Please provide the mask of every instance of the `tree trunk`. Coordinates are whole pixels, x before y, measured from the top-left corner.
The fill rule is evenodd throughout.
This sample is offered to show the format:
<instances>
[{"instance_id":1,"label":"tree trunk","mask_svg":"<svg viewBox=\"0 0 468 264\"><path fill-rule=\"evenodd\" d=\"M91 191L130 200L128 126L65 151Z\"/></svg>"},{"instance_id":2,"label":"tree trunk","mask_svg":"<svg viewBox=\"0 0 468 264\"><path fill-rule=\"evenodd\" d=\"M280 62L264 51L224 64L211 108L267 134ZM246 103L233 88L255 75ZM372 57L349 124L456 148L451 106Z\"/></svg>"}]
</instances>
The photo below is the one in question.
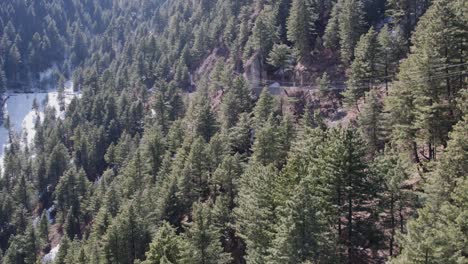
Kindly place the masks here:
<instances>
[{"instance_id":1,"label":"tree trunk","mask_svg":"<svg viewBox=\"0 0 468 264\"><path fill-rule=\"evenodd\" d=\"M342 243L342 233L341 216L341 212L340 214L341 208L341 189L339 185L337 188L337 196L338 214L338 239L339 243ZM337 248L339 257L339 261L341 264L343 257L343 256L341 248L339 246Z\"/></svg>"},{"instance_id":2,"label":"tree trunk","mask_svg":"<svg viewBox=\"0 0 468 264\"><path fill-rule=\"evenodd\" d=\"M428 143L428 148L429 160L432 160L433 158L432 144L430 143Z\"/></svg>"},{"instance_id":3,"label":"tree trunk","mask_svg":"<svg viewBox=\"0 0 468 264\"><path fill-rule=\"evenodd\" d=\"M388 96L388 64L387 60L389 59L386 59L385 68L385 84L386 96Z\"/></svg>"},{"instance_id":4,"label":"tree trunk","mask_svg":"<svg viewBox=\"0 0 468 264\"><path fill-rule=\"evenodd\" d=\"M351 258L352 254L352 190L349 190L348 193L348 263L351 264L352 262ZM351 175L349 175L348 178L348 187L352 188L352 182Z\"/></svg>"},{"instance_id":5,"label":"tree trunk","mask_svg":"<svg viewBox=\"0 0 468 264\"><path fill-rule=\"evenodd\" d=\"M404 231L404 222L403 213L402 202L400 201L399 205L399 209L400 225L400 232L403 233Z\"/></svg>"},{"instance_id":6,"label":"tree trunk","mask_svg":"<svg viewBox=\"0 0 468 264\"><path fill-rule=\"evenodd\" d=\"M421 162L418 154L417 147L417 143L415 142L411 143L413 144L413 155L415 160L419 165Z\"/></svg>"},{"instance_id":7,"label":"tree trunk","mask_svg":"<svg viewBox=\"0 0 468 264\"><path fill-rule=\"evenodd\" d=\"M394 237L395 235L395 224L394 205L394 195L392 191L391 196L390 206L391 220L391 236L389 248L389 255L392 256L393 256Z\"/></svg>"},{"instance_id":8,"label":"tree trunk","mask_svg":"<svg viewBox=\"0 0 468 264\"><path fill-rule=\"evenodd\" d=\"M341 190L338 186L337 191L337 197L338 195L337 200L338 210L341 210ZM342 232L341 221L341 217L338 217L338 231L339 239L341 239Z\"/></svg>"}]
</instances>

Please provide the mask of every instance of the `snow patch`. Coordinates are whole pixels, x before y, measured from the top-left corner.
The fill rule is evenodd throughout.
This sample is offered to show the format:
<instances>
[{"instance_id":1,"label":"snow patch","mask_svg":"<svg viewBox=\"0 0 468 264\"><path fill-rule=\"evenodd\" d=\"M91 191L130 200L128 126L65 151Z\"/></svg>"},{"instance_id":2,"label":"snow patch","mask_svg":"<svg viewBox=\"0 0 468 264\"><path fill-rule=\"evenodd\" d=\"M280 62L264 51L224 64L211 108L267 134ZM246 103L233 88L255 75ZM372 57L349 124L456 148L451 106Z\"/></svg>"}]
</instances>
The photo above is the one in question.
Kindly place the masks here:
<instances>
[{"instance_id":1,"label":"snow patch","mask_svg":"<svg viewBox=\"0 0 468 264\"><path fill-rule=\"evenodd\" d=\"M34 99L39 103L45 99L48 101L46 106L55 109L56 117L63 119L65 118L65 109L60 108L60 102L58 92L56 90L45 93L44 92L21 94L11 94L8 100L5 104L5 110L4 112L8 114L14 132L19 133L22 147L29 146L34 142L34 138L36 134L35 125L38 119L43 120L44 118L44 107L40 107L36 110L32 108L32 103ZM74 85L72 81L67 81L64 86L64 104L65 108L75 97L81 98L81 93L74 91ZM8 146L8 130L3 127L0 127L0 167L3 171L3 149ZM43 73L45 77L48 73L52 74L53 68L44 73Z\"/></svg>"},{"instance_id":2,"label":"snow patch","mask_svg":"<svg viewBox=\"0 0 468 264\"><path fill-rule=\"evenodd\" d=\"M44 116L44 112L34 111L30 111L25 117L23 120L22 125L23 130L22 132L25 137L23 137L24 142L22 143L28 146L30 146L33 142L36 134L35 125L37 121L37 119L43 120Z\"/></svg>"},{"instance_id":3,"label":"snow patch","mask_svg":"<svg viewBox=\"0 0 468 264\"><path fill-rule=\"evenodd\" d=\"M41 82L46 80L50 80L54 73L58 72L58 67L55 65L51 67L42 72L39 73L39 81Z\"/></svg>"},{"instance_id":4,"label":"snow patch","mask_svg":"<svg viewBox=\"0 0 468 264\"><path fill-rule=\"evenodd\" d=\"M58 244L58 245L51 249L51 251L42 258L42 264L46 264L51 263L53 262L59 250L60 246L60 244Z\"/></svg>"}]
</instances>

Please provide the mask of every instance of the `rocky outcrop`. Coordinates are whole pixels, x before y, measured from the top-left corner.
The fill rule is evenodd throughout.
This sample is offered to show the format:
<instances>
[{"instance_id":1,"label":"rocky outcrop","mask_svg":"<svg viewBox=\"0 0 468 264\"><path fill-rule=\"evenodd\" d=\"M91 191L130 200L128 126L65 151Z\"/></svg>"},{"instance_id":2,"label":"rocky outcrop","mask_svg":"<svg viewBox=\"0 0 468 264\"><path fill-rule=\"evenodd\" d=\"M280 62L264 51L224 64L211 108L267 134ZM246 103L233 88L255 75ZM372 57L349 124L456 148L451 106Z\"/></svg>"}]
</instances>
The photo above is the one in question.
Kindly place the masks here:
<instances>
[{"instance_id":1,"label":"rocky outcrop","mask_svg":"<svg viewBox=\"0 0 468 264\"><path fill-rule=\"evenodd\" d=\"M244 75L243 73L244 78L248 81L251 87L251 89L257 89L262 87L262 79L265 79L266 75L266 71L265 71L260 58L258 54L256 53L245 63L244 68Z\"/></svg>"}]
</instances>

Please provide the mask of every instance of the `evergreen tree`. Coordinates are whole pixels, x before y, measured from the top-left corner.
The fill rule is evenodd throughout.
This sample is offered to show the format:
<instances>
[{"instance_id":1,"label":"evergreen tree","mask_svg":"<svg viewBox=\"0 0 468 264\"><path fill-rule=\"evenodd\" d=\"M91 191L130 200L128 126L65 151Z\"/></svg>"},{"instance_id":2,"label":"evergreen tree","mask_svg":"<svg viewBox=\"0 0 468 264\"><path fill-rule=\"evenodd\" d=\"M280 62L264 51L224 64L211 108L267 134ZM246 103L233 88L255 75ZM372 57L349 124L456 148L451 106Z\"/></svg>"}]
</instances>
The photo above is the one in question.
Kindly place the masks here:
<instances>
[{"instance_id":1,"label":"evergreen tree","mask_svg":"<svg viewBox=\"0 0 468 264\"><path fill-rule=\"evenodd\" d=\"M364 96L366 91L369 91L375 84L374 78L377 76L377 52L379 48L377 40L377 34L372 27L367 34L362 35L356 46L355 53L354 51L355 58L351 65L351 72L347 84L348 88L344 95L347 102L351 105L353 104L358 105L358 100Z\"/></svg>"},{"instance_id":2,"label":"evergreen tree","mask_svg":"<svg viewBox=\"0 0 468 264\"><path fill-rule=\"evenodd\" d=\"M3 60L0 60L0 94L2 94L6 91L7 87L7 81L6 76L3 65L5 65L4 64Z\"/></svg>"},{"instance_id":3,"label":"evergreen tree","mask_svg":"<svg viewBox=\"0 0 468 264\"><path fill-rule=\"evenodd\" d=\"M258 128L262 126L268 120L270 116L275 110L275 100L269 92L267 87L265 87L262 91L253 111L255 118L256 127Z\"/></svg>"},{"instance_id":4,"label":"evergreen tree","mask_svg":"<svg viewBox=\"0 0 468 264\"><path fill-rule=\"evenodd\" d=\"M239 187L238 206L234 210L235 214L237 235L243 239L246 244L245 259L250 263L267 263L268 251L274 237L274 227L270 224L276 221L275 211L276 205L274 200L275 192L274 187L276 186L277 176L277 170L271 165L265 167L259 164L250 164L249 168L242 176L239 182Z\"/></svg>"},{"instance_id":5,"label":"evergreen tree","mask_svg":"<svg viewBox=\"0 0 468 264\"><path fill-rule=\"evenodd\" d=\"M208 96L205 91L199 91L199 94L194 106L193 113L193 123L195 135L201 136L205 141L209 141L209 140L215 133L217 129L217 124L215 116L211 108L211 105Z\"/></svg>"},{"instance_id":6,"label":"evergreen tree","mask_svg":"<svg viewBox=\"0 0 468 264\"><path fill-rule=\"evenodd\" d=\"M402 211L405 205L405 201L407 198L404 192L401 188L403 182L409 178L409 176L406 171L405 165L394 150L388 147L383 154L377 156L372 165L371 170L383 183L383 195L382 199L384 202L384 210L388 209L390 217L390 224L391 234L389 240L389 255L393 256L395 251L394 250L396 244L397 216L397 210L400 220L400 232L403 232L403 213Z\"/></svg>"},{"instance_id":7,"label":"evergreen tree","mask_svg":"<svg viewBox=\"0 0 468 264\"><path fill-rule=\"evenodd\" d=\"M332 88L330 79L327 72L324 72L322 76L317 78L316 83L318 84L320 92L322 96L328 96L331 92L330 88L331 89Z\"/></svg>"},{"instance_id":8,"label":"evergreen tree","mask_svg":"<svg viewBox=\"0 0 468 264\"><path fill-rule=\"evenodd\" d=\"M319 200L314 195L310 185L310 179L305 178L296 187L289 200L285 202L285 206L279 209L280 213L276 228L276 235L271 247L270 252L269 263L304 263L309 260L311 263L332 262L332 248L334 241L327 229L326 217L321 213Z\"/></svg>"},{"instance_id":9,"label":"evergreen tree","mask_svg":"<svg viewBox=\"0 0 468 264\"><path fill-rule=\"evenodd\" d=\"M276 10L271 6L265 6L265 7L255 21L255 23L252 29L252 34L248 40L246 46L246 50L244 55L247 59L252 55L250 51L258 52L261 64L263 63L278 38L278 29L276 25Z\"/></svg>"},{"instance_id":10,"label":"evergreen tree","mask_svg":"<svg viewBox=\"0 0 468 264\"><path fill-rule=\"evenodd\" d=\"M44 210L41 216L38 228L38 236L41 247L43 247L49 243L49 221L48 219L45 211Z\"/></svg>"},{"instance_id":11,"label":"evergreen tree","mask_svg":"<svg viewBox=\"0 0 468 264\"><path fill-rule=\"evenodd\" d=\"M75 205L70 207L67 213L67 215L65 219L65 227L66 235L71 239L75 238L75 236L77 237L81 237L80 222L80 217L79 204L75 204Z\"/></svg>"},{"instance_id":12,"label":"evergreen tree","mask_svg":"<svg viewBox=\"0 0 468 264\"><path fill-rule=\"evenodd\" d=\"M142 139L142 143L144 147L143 152L143 156L147 162L147 168L148 174L152 176L152 181L156 183L158 173L162 164L163 157L165 153L165 143L161 135L161 131L153 127L145 131L145 133Z\"/></svg>"},{"instance_id":13,"label":"evergreen tree","mask_svg":"<svg viewBox=\"0 0 468 264\"><path fill-rule=\"evenodd\" d=\"M293 0L287 22L287 34L288 40L294 43L299 52L300 58L304 59L304 58L308 57L310 52L313 47L314 38L315 30L315 21L319 18L316 9L315 11L316 6L312 6L311 1L303 0Z\"/></svg>"},{"instance_id":14,"label":"evergreen tree","mask_svg":"<svg viewBox=\"0 0 468 264\"><path fill-rule=\"evenodd\" d=\"M240 158L240 155L237 154L233 156L229 155L225 157L222 162L216 170L213 175L213 182L215 185L215 192L218 193L218 192L228 197L228 201L229 209L232 210L235 206L235 198L237 197L238 187L238 182L243 170Z\"/></svg>"},{"instance_id":15,"label":"evergreen tree","mask_svg":"<svg viewBox=\"0 0 468 264\"><path fill-rule=\"evenodd\" d=\"M167 103L163 94L164 93L157 91L154 96L154 100L153 109L155 113L154 115L156 120L156 124L161 127L162 131L167 131L168 129L169 123L168 125L169 119L169 111Z\"/></svg>"},{"instance_id":16,"label":"evergreen tree","mask_svg":"<svg viewBox=\"0 0 468 264\"><path fill-rule=\"evenodd\" d=\"M54 263L57 264L68 264L64 261L66 261L66 257L70 248L71 241L70 240L68 237L69 236L63 236L61 240L58 252L54 260Z\"/></svg>"},{"instance_id":17,"label":"evergreen tree","mask_svg":"<svg viewBox=\"0 0 468 264\"><path fill-rule=\"evenodd\" d=\"M276 122L275 118L271 116L269 120L258 129L256 131L255 136L255 140L252 148L253 152L253 160L258 163L265 165L272 164L281 164L280 158L282 155L282 139L280 133L279 135L278 126L274 123Z\"/></svg>"},{"instance_id":18,"label":"evergreen tree","mask_svg":"<svg viewBox=\"0 0 468 264\"><path fill-rule=\"evenodd\" d=\"M384 119L385 117L383 113L383 103L381 99L377 90L372 90L366 93L366 100L365 104L361 110L358 121L360 129L367 144L370 153L374 154L383 148L385 141Z\"/></svg>"},{"instance_id":19,"label":"evergreen tree","mask_svg":"<svg viewBox=\"0 0 468 264\"><path fill-rule=\"evenodd\" d=\"M251 151L251 132L252 122L250 116L246 113L241 114L237 123L235 127L231 128L229 132L229 139L232 150L235 152L248 155Z\"/></svg>"},{"instance_id":20,"label":"evergreen tree","mask_svg":"<svg viewBox=\"0 0 468 264\"><path fill-rule=\"evenodd\" d=\"M208 189L208 182L209 178L208 171L209 167L208 158L204 145L203 139L197 138L192 144L188 155L181 168L177 168L182 170L179 181L178 186L180 190L180 199L184 201L185 208L190 208L193 202L202 197L206 197Z\"/></svg>"},{"instance_id":21,"label":"evergreen tree","mask_svg":"<svg viewBox=\"0 0 468 264\"><path fill-rule=\"evenodd\" d=\"M451 134L446 151L439 162L430 180L424 189L429 195L424 207L418 210L418 216L407 224L407 232L400 234L398 241L402 248L401 254L391 261L394 263L418 262L423 263L462 263L466 261L466 237L464 229L465 223L462 219L466 219L467 211L467 197L468 183L466 176L468 171L466 149L468 142L464 132L467 128L468 124L465 118L457 124Z\"/></svg>"},{"instance_id":22,"label":"evergreen tree","mask_svg":"<svg viewBox=\"0 0 468 264\"><path fill-rule=\"evenodd\" d=\"M224 94L223 99L221 107L221 111L222 127L225 129L229 129L232 127L237 123L239 115L242 110L242 108L240 108L240 100L237 95L233 90L234 89L229 89L225 95Z\"/></svg>"},{"instance_id":23,"label":"evergreen tree","mask_svg":"<svg viewBox=\"0 0 468 264\"><path fill-rule=\"evenodd\" d=\"M272 49L269 55L268 59L268 63L273 66L280 69L281 74L281 78L284 82L285 72L291 65L293 61L292 54L290 47L284 44L275 44Z\"/></svg>"},{"instance_id":24,"label":"evergreen tree","mask_svg":"<svg viewBox=\"0 0 468 264\"><path fill-rule=\"evenodd\" d=\"M223 252L220 241L220 231L214 226L214 222L212 210L210 202L206 203L195 203L193 207L193 223L191 223L184 236L184 241L181 254L182 256L181 263L207 264L230 263L230 258L229 254Z\"/></svg>"},{"instance_id":25,"label":"evergreen tree","mask_svg":"<svg viewBox=\"0 0 468 264\"><path fill-rule=\"evenodd\" d=\"M413 159L421 163L421 157L431 160L436 158L437 146L446 144L448 132L457 118L454 119L452 97L454 92L459 90L464 82L457 77L451 78L450 76L458 76L453 71L453 58L459 58L461 46L456 44L462 39L466 39L466 35L453 33L461 29L457 24L451 23L458 20L459 13L455 12L455 3L443 1L436 1L422 18L413 36L414 47L409 57L400 64L400 69L395 87L390 93L388 107L393 109L391 117L393 130L392 135L394 141L398 143L400 149L412 154ZM422 145L426 149L421 156L417 149ZM438 67L433 65L443 65Z\"/></svg>"},{"instance_id":26,"label":"evergreen tree","mask_svg":"<svg viewBox=\"0 0 468 264\"><path fill-rule=\"evenodd\" d=\"M176 233L174 228L168 223L164 222L158 230L146 254L146 260L142 263L149 264L164 264L162 263L170 264L174 264L179 262L181 258L181 239Z\"/></svg>"},{"instance_id":27,"label":"evergreen tree","mask_svg":"<svg viewBox=\"0 0 468 264\"><path fill-rule=\"evenodd\" d=\"M377 56L377 70L378 76L384 76L382 78L385 84L386 92L388 96L389 81L391 80L391 76L395 74L398 62L406 53L405 44L401 37L401 33L398 29L392 32L388 25L385 25L378 34L377 38L379 50Z\"/></svg>"},{"instance_id":28,"label":"evergreen tree","mask_svg":"<svg viewBox=\"0 0 468 264\"><path fill-rule=\"evenodd\" d=\"M16 43L14 43L11 47L5 61L6 67L6 79L16 86L20 80L19 81L20 75L20 71L22 60L21 55Z\"/></svg>"},{"instance_id":29,"label":"evergreen tree","mask_svg":"<svg viewBox=\"0 0 468 264\"><path fill-rule=\"evenodd\" d=\"M354 57L354 50L355 46L358 41L361 34L363 30L362 29L364 25L363 16L363 5L361 0L341 0L339 3L339 7L340 11L338 20L339 36L340 51L341 59L344 65L349 65Z\"/></svg>"},{"instance_id":30,"label":"evergreen tree","mask_svg":"<svg viewBox=\"0 0 468 264\"><path fill-rule=\"evenodd\" d=\"M113 263L135 263L135 260L142 259L149 243L150 242L149 233L143 221L134 208L133 205L129 205L116 217L110 226L104 238L104 248L106 261Z\"/></svg>"},{"instance_id":31,"label":"evergreen tree","mask_svg":"<svg viewBox=\"0 0 468 264\"><path fill-rule=\"evenodd\" d=\"M324 35L324 46L335 51L339 49L340 40L339 33L339 16L341 12L341 8L340 8L342 1L337 1L333 6L333 7L330 14L330 18L327 24Z\"/></svg>"},{"instance_id":32,"label":"evergreen tree","mask_svg":"<svg viewBox=\"0 0 468 264\"><path fill-rule=\"evenodd\" d=\"M358 253L355 248L359 234L356 228L364 223L356 223L353 214L355 208L359 206L360 202L372 196L374 192L370 187L372 183L370 175L366 174L367 167L364 161L364 152L363 145L358 133L354 130L348 129L346 130L330 130L327 139L322 146L318 150L318 157L314 159L317 166L310 167L308 172L316 186L316 191L323 205L324 213L330 221L337 222L337 234L340 245L346 247L347 260L352 262ZM342 218L346 219L345 228L343 227ZM344 252L340 252L340 258L343 258Z\"/></svg>"},{"instance_id":33,"label":"evergreen tree","mask_svg":"<svg viewBox=\"0 0 468 264\"><path fill-rule=\"evenodd\" d=\"M68 158L68 152L66 148L63 144L57 144L53 149L47 161L46 168L47 172L46 172L48 183L57 184L60 176L64 173L67 167L69 159Z\"/></svg>"}]
</instances>

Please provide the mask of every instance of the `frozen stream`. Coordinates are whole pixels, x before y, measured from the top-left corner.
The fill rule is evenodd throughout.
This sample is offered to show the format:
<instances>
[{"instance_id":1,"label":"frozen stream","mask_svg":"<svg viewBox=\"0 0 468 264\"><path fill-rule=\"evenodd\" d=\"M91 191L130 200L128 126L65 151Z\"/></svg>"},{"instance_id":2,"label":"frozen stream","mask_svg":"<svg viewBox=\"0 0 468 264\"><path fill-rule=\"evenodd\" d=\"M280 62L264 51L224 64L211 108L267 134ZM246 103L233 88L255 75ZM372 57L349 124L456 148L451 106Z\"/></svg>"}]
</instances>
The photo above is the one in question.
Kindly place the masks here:
<instances>
[{"instance_id":1,"label":"frozen stream","mask_svg":"<svg viewBox=\"0 0 468 264\"><path fill-rule=\"evenodd\" d=\"M24 144L32 144L35 135L34 126L38 117L42 118L45 107L51 107L55 108L58 117L64 118L64 112L60 110L58 98L58 94L56 90L50 90L46 92L24 93L10 93L5 105L5 114L9 116L12 129L15 133L21 136L22 142ZM0 126L0 160L3 161L4 148L8 146L8 131L4 126ZM75 96L80 95L73 91L73 83L70 81L65 84L65 104L68 104ZM32 107L35 98L39 106L39 111L33 111ZM47 104L43 104L47 99Z\"/></svg>"}]
</instances>

